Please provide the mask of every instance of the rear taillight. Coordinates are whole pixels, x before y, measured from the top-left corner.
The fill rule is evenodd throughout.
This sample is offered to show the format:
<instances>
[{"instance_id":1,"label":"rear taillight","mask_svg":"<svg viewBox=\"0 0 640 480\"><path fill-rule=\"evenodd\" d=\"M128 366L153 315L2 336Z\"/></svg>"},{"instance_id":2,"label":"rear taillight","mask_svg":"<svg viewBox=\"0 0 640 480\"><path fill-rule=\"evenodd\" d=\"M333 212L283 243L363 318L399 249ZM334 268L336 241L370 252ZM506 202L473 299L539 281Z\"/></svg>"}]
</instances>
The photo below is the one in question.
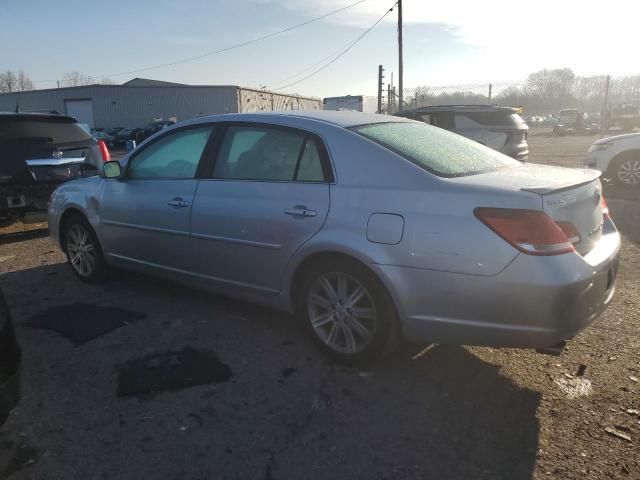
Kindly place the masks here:
<instances>
[{"instance_id":1,"label":"rear taillight","mask_svg":"<svg viewBox=\"0 0 640 480\"><path fill-rule=\"evenodd\" d=\"M102 156L103 162L107 162L110 161L110 154L108 149L104 141L102 140L98 140L98 145Z\"/></svg>"},{"instance_id":2,"label":"rear taillight","mask_svg":"<svg viewBox=\"0 0 640 480\"><path fill-rule=\"evenodd\" d=\"M601 200L603 217L609 218L610 216L608 205L604 196L605 195L602 195Z\"/></svg>"},{"instance_id":3,"label":"rear taillight","mask_svg":"<svg viewBox=\"0 0 640 480\"><path fill-rule=\"evenodd\" d=\"M557 224L572 244L575 245L581 241L581 237L576 227L570 222L556 222Z\"/></svg>"},{"instance_id":4,"label":"rear taillight","mask_svg":"<svg viewBox=\"0 0 640 480\"><path fill-rule=\"evenodd\" d=\"M474 210L475 216L503 239L522 252L531 255L557 255L576 251L567 233L572 232L566 227L566 232L546 214L538 211L515 209L491 208L479 207Z\"/></svg>"}]
</instances>

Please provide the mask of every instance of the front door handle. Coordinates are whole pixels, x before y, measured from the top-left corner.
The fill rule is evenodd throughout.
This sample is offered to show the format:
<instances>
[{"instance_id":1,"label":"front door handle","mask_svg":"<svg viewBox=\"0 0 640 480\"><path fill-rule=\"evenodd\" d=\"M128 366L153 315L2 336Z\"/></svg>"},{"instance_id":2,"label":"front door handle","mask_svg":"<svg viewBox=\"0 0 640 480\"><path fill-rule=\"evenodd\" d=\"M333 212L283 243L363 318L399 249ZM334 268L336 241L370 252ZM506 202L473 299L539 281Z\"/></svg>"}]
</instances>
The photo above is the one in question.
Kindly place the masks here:
<instances>
[{"instance_id":1,"label":"front door handle","mask_svg":"<svg viewBox=\"0 0 640 480\"><path fill-rule=\"evenodd\" d=\"M295 207L290 209L284 210L285 214L294 216L313 217L317 216L317 212L314 210L307 209L306 207L302 206L297 206Z\"/></svg>"},{"instance_id":2,"label":"front door handle","mask_svg":"<svg viewBox=\"0 0 640 480\"><path fill-rule=\"evenodd\" d=\"M177 197L168 202L167 205L177 208L181 208L190 207L190 202L186 201L181 198Z\"/></svg>"}]
</instances>

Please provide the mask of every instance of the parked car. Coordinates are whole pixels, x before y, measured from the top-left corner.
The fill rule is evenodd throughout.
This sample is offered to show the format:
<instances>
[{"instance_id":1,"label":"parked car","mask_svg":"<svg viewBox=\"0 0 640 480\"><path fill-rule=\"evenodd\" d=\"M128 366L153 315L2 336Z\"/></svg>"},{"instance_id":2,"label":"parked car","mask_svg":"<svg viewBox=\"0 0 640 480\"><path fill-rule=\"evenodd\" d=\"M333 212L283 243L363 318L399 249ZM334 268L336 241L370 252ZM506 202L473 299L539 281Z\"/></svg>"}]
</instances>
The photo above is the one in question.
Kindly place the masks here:
<instances>
[{"instance_id":1,"label":"parked car","mask_svg":"<svg viewBox=\"0 0 640 480\"><path fill-rule=\"evenodd\" d=\"M503 153L523 162L528 159L529 149L527 141L528 127L515 108L478 105L454 105L452 106L431 106L402 111L395 114L396 116L409 118L452 131Z\"/></svg>"},{"instance_id":2,"label":"parked car","mask_svg":"<svg viewBox=\"0 0 640 480\"><path fill-rule=\"evenodd\" d=\"M112 127L114 128L105 129L104 132L108 134L113 136L117 134L120 131L124 129L124 127Z\"/></svg>"},{"instance_id":3,"label":"parked car","mask_svg":"<svg viewBox=\"0 0 640 480\"><path fill-rule=\"evenodd\" d=\"M589 117L577 109L564 109L559 111L553 122L553 133L559 136L573 134L584 134L595 133L600 130L600 125L589 121Z\"/></svg>"},{"instance_id":4,"label":"parked car","mask_svg":"<svg viewBox=\"0 0 640 480\"><path fill-rule=\"evenodd\" d=\"M172 126L177 122L169 121L156 121L148 124L143 128L138 138L138 142L141 142L153 135L159 131L170 126Z\"/></svg>"},{"instance_id":5,"label":"parked car","mask_svg":"<svg viewBox=\"0 0 640 480\"><path fill-rule=\"evenodd\" d=\"M0 289L0 426L4 423L10 412L17 403L19 399L20 389L20 366L21 352L16 339L15 332L10 313L5 299Z\"/></svg>"},{"instance_id":6,"label":"parked car","mask_svg":"<svg viewBox=\"0 0 640 480\"><path fill-rule=\"evenodd\" d=\"M589 149L585 164L589 168L597 169L614 182L623 185L631 185L640 187L640 133L631 133L602 139L593 143Z\"/></svg>"},{"instance_id":7,"label":"parked car","mask_svg":"<svg viewBox=\"0 0 640 480\"><path fill-rule=\"evenodd\" d=\"M92 137L97 141L102 141L111 149L114 145L114 136L110 135L103 131L97 131L92 134Z\"/></svg>"},{"instance_id":8,"label":"parked car","mask_svg":"<svg viewBox=\"0 0 640 480\"><path fill-rule=\"evenodd\" d=\"M138 142L140 141L140 134L143 129L135 128L133 129L122 129L114 135L113 143L114 147L124 147L127 142L131 140Z\"/></svg>"},{"instance_id":9,"label":"parked car","mask_svg":"<svg viewBox=\"0 0 640 480\"><path fill-rule=\"evenodd\" d=\"M97 174L104 160L109 160L108 148L103 144L96 141L71 117L59 115L27 113L0 113L0 225L7 225L17 220L30 221L41 221L45 219L50 195L57 186L67 181Z\"/></svg>"},{"instance_id":10,"label":"parked car","mask_svg":"<svg viewBox=\"0 0 640 480\"><path fill-rule=\"evenodd\" d=\"M377 358L390 348L397 337L442 343L561 349L562 343L590 324L612 300L621 240L604 204L598 172L521 163L459 135L402 117L337 111L297 112L230 114L193 119L166 129L117 162L105 162L103 175L61 186L55 193L49 210L49 228L79 278L90 283L104 278L110 266L157 274L203 288L297 313L321 349L334 358L351 363Z\"/></svg>"}]
</instances>

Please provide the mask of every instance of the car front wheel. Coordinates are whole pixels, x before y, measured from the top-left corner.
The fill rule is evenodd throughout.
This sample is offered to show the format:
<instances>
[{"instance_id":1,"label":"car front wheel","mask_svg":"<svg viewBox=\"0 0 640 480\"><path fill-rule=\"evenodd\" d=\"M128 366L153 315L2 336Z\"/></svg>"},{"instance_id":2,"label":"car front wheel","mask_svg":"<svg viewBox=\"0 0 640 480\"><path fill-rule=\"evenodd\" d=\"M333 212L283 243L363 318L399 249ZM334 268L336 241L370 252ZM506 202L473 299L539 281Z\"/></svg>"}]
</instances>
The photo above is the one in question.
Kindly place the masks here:
<instances>
[{"instance_id":1,"label":"car front wheel","mask_svg":"<svg viewBox=\"0 0 640 480\"><path fill-rule=\"evenodd\" d=\"M625 154L613 160L611 166L609 175L614 182L620 185L640 186L640 152L633 154Z\"/></svg>"},{"instance_id":2,"label":"car front wheel","mask_svg":"<svg viewBox=\"0 0 640 480\"><path fill-rule=\"evenodd\" d=\"M65 222L63 235L64 241L64 249L70 265L75 274L82 280L88 283L95 283L104 280L107 274L107 266L103 257L101 248L96 235L93 229L85 219L79 215L75 215Z\"/></svg>"},{"instance_id":3,"label":"car front wheel","mask_svg":"<svg viewBox=\"0 0 640 480\"><path fill-rule=\"evenodd\" d=\"M394 347L397 336L397 323L395 309L389 293L377 277L363 265L349 259L335 258L315 265L307 271L302 280L301 293L298 302L298 309L304 318L314 340L321 350L334 359L343 363L360 364L371 362L380 358Z\"/></svg>"}]
</instances>

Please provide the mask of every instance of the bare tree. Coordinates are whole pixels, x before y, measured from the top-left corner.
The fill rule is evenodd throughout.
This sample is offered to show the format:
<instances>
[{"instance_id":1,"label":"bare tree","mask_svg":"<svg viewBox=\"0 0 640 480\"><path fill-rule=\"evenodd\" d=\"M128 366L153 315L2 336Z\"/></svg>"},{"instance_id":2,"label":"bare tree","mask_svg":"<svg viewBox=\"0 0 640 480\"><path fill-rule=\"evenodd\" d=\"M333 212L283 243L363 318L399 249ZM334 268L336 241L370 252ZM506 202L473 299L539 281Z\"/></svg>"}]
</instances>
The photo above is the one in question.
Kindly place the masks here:
<instances>
[{"instance_id":1,"label":"bare tree","mask_svg":"<svg viewBox=\"0 0 640 480\"><path fill-rule=\"evenodd\" d=\"M23 71L19 71L17 77L17 91L23 91L34 90L34 85L32 81Z\"/></svg>"},{"instance_id":2,"label":"bare tree","mask_svg":"<svg viewBox=\"0 0 640 480\"><path fill-rule=\"evenodd\" d=\"M60 87L73 87L80 86L89 85L97 83L93 77L82 74L76 71L69 72L65 72L62 77L60 81Z\"/></svg>"},{"instance_id":3,"label":"bare tree","mask_svg":"<svg viewBox=\"0 0 640 480\"><path fill-rule=\"evenodd\" d=\"M0 93L9 93L17 91L18 79L15 73L10 70L0 73Z\"/></svg>"}]
</instances>

